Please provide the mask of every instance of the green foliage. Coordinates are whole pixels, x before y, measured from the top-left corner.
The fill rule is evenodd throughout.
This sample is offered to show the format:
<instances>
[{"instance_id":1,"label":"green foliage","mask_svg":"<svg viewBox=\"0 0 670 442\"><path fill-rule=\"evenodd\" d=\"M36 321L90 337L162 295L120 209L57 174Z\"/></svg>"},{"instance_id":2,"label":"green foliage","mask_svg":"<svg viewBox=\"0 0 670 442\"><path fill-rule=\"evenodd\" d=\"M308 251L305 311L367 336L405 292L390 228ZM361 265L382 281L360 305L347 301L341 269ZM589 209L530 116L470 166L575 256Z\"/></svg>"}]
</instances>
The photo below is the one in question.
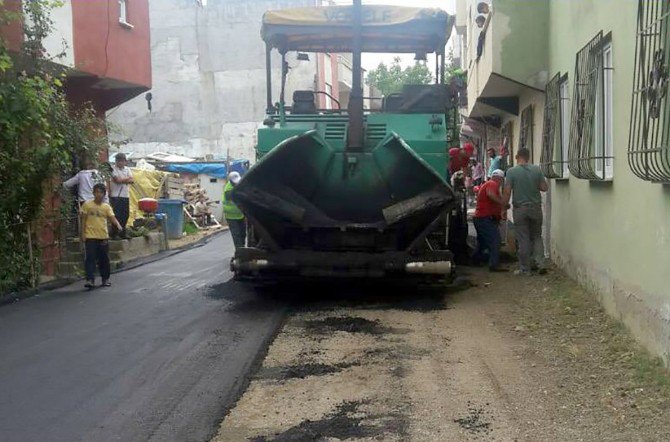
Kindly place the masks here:
<instances>
[{"instance_id":1,"label":"green foliage","mask_svg":"<svg viewBox=\"0 0 670 442\"><path fill-rule=\"evenodd\" d=\"M400 64L401 59L397 56L389 67L382 62L374 69L370 70L366 79L367 84L375 86L385 97L392 93L396 93L401 91L404 85L411 85L428 84L432 82L433 78L430 70L424 62L417 62L412 66L403 68Z\"/></svg>"},{"instance_id":2,"label":"green foliage","mask_svg":"<svg viewBox=\"0 0 670 442\"><path fill-rule=\"evenodd\" d=\"M188 235L192 235L196 233L198 233L199 229L193 224L190 222L186 222L188 223L184 223L184 225L183 232L187 234Z\"/></svg>"},{"instance_id":3,"label":"green foliage","mask_svg":"<svg viewBox=\"0 0 670 442\"><path fill-rule=\"evenodd\" d=\"M31 267L37 268L38 249L34 252L35 262L30 262L28 244L28 232L32 223L41 215L45 186L57 173L70 170L74 157L87 155L93 160L106 145L104 124L90 106L74 109L66 99L63 89L63 75L58 73L45 57L46 52L42 44L43 39L51 33L52 22L49 16L51 9L62 3L50 0L34 0L23 3L24 13L28 18L24 23L24 37L22 69L16 65L4 42L0 40L0 293L27 286L31 281ZM6 23L15 18L0 7L0 23Z\"/></svg>"}]
</instances>

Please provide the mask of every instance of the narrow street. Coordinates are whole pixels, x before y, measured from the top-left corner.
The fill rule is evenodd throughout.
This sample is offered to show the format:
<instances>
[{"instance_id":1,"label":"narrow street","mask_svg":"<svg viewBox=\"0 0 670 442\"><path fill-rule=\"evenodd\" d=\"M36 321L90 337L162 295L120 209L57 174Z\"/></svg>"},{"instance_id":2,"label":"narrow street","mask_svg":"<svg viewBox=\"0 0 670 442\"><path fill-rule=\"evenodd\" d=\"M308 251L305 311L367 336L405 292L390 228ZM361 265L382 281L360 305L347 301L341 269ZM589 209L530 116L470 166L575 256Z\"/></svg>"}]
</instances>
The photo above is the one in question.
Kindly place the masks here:
<instances>
[{"instance_id":1,"label":"narrow street","mask_svg":"<svg viewBox=\"0 0 670 442\"><path fill-rule=\"evenodd\" d=\"M519 279L510 274L494 274L478 269L462 269L454 287L430 291L380 284L286 285L262 290L231 282L227 264L233 246L226 232L205 245L113 276L113 288L84 292L79 283L0 308L0 440L15 441L217 441L298 441L331 440L447 441L489 440L508 441L668 440L665 424L670 418L670 386L659 365L634 343L623 327L608 318L596 301L557 270L547 276Z\"/></svg>"},{"instance_id":2,"label":"narrow street","mask_svg":"<svg viewBox=\"0 0 670 442\"><path fill-rule=\"evenodd\" d=\"M247 372L274 333L286 309L284 304L262 297L245 288L229 282L228 262L232 253L232 242L227 232L205 245L147 265L113 275L113 287L85 292L80 282L0 309L0 441L83 441L206 440L213 434L225 408L244 386Z\"/></svg>"},{"instance_id":3,"label":"narrow street","mask_svg":"<svg viewBox=\"0 0 670 442\"><path fill-rule=\"evenodd\" d=\"M281 0L0 0L0 442L670 442L670 0Z\"/></svg>"}]
</instances>

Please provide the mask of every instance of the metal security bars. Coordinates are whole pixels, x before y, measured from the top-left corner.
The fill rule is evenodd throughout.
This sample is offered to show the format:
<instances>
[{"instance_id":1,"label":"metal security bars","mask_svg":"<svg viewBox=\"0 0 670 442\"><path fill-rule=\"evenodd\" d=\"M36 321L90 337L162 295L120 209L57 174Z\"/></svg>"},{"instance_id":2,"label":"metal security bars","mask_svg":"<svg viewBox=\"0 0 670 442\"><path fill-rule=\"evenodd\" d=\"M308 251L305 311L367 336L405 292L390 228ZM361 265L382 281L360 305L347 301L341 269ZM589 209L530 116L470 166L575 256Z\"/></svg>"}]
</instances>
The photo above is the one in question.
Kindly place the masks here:
<instances>
[{"instance_id":1,"label":"metal security bars","mask_svg":"<svg viewBox=\"0 0 670 442\"><path fill-rule=\"evenodd\" d=\"M512 152L513 140L513 121L509 121L505 124L504 124L501 130L501 134L503 139L502 141L500 154L502 157L507 159L506 167L512 167L514 164L514 153Z\"/></svg>"},{"instance_id":2,"label":"metal security bars","mask_svg":"<svg viewBox=\"0 0 670 442\"><path fill-rule=\"evenodd\" d=\"M531 104L522 110L520 122L519 149L524 148L529 149L531 156L531 163L533 159L533 108Z\"/></svg>"},{"instance_id":3,"label":"metal security bars","mask_svg":"<svg viewBox=\"0 0 670 442\"><path fill-rule=\"evenodd\" d=\"M561 120L560 116L561 108L560 84L561 76L559 72L546 84L545 95L545 99L544 118L542 140L542 149L540 162L540 166L544 175L548 178L563 178L561 131Z\"/></svg>"},{"instance_id":4,"label":"metal security bars","mask_svg":"<svg viewBox=\"0 0 670 442\"><path fill-rule=\"evenodd\" d=\"M628 163L634 174L644 180L662 183L670 183L670 104L668 100L668 74L670 58L670 4L668 0L659 1L639 0L638 7L636 54L628 150Z\"/></svg>"},{"instance_id":5,"label":"metal security bars","mask_svg":"<svg viewBox=\"0 0 670 442\"><path fill-rule=\"evenodd\" d=\"M593 180L606 180L612 157L604 147L597 148L597 140L604 143L611 138L606 136L605 109L597 109L598 105L604 108L605 80L605 67L603 61L603 50L611 40L611 36L604 37L601 30L591 41L577 53L570 128L569 155L568 163L570 173L577 178Z\"/></svg>"}]
</instances>

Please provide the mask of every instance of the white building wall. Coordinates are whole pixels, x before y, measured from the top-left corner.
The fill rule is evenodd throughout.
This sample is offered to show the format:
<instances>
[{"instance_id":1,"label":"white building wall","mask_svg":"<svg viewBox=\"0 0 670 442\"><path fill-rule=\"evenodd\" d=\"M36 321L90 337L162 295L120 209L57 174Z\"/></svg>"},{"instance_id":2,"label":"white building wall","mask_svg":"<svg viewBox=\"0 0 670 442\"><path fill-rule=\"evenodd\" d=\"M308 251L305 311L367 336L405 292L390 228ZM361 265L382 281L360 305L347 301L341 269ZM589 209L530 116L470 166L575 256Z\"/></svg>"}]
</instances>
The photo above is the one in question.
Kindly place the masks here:
<instances>
[{"instance_id":1,"label":"white building wall","mask_svg":"<svg viewBox=\"0 0 670 442\"><path fill-rule=\"evenodd\" d=\"M262 15L266 10L314 5L315 0L209 0L204 8L194 0L161 0L150 2L153 76L152 102L153 110L150 114L143 95L109 112L107 118L122 130L121 138L131 139L122 150L142 155L158 150L198 158L207 156L255 159L256 130L264 118L266 106L265 45L260 36ZM314 89L317 59L312 55L309 62L298 62L293 55L288 60L290 67L286 96L289 103L294 89ZM278 102L281 74L280 55L273 51L273 100Z\"/></svg>"},{"instance_id":2,"label":"white building wall","mask_svg":"<svg viewBox=\"0 0 670 442\"><path fill-rule=\"evenodd\" d=\"M62 0L62 5L52 9L50 17L53 22L52 31L42 42L48 57L53 59L54 62L69 67L75 67L74 52L73 27L73 17L71 0ZM25 22L30 22L28 17L24 15Z\"/></svg>"}]
</instances>

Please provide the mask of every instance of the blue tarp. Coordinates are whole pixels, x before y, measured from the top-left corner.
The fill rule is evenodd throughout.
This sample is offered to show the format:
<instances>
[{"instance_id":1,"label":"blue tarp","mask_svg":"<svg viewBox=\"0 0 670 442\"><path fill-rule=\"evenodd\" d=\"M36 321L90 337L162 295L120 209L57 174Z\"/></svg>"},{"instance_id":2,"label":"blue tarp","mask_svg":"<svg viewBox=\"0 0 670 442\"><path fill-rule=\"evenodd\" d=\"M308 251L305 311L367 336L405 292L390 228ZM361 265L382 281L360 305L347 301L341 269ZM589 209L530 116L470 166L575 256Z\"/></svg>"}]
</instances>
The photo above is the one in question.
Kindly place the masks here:
<instances>
[{"instance_id":1,"label":"blue tarp","mask_svg":"<svg viewBox=\"0 0 670 442\"><path fill-rule=\"evenodd\" d=\"M211 162L203 163L193 162L191 163L169 164L165 167L166 171L177 173L182 173L203 174L217 178L226 179L228 174L225 162L219 162L215 163ZM249 169L249 161L247 160L238 159L231 161L230 165L231 171L236 171L243 175Z\"/></svg>"}]
</instances>

